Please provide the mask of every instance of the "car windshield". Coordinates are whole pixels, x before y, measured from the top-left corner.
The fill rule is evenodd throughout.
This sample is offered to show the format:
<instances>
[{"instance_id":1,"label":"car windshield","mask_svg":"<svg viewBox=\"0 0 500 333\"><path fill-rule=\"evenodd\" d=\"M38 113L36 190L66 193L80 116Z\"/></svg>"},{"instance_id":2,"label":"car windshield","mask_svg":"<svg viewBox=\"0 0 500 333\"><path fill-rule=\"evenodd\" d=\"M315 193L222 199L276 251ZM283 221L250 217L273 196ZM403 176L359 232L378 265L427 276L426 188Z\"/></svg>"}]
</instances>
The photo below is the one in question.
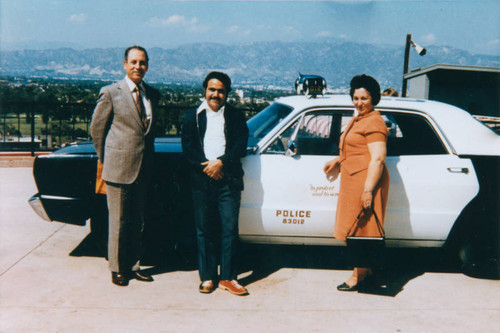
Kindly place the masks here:
<instances>
[{"instance_id":1,"label":"car windshield","mask_svg":"<svg viewBox=\"0 0 500 333\"><path fill-rule=\"evenodd\" d=\"M256 146L259 141L271 130L280 122L287 116L288 116L294 108L278 103L274 103L266 108L250 119L247 123L249 129L249 133L248 146L252 147Z\"/></svg>"}]
</instances>

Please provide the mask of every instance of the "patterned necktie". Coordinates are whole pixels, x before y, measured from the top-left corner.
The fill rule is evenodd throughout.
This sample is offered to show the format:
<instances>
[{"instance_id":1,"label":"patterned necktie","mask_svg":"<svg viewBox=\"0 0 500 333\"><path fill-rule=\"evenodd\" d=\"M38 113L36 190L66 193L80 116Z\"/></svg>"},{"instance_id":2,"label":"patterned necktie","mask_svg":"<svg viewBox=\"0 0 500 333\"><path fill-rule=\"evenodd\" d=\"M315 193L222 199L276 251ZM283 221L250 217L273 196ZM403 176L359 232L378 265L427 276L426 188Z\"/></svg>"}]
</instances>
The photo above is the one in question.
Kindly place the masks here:
<instances>
[{"instance_id":1,"label":"patterned necktie","mask_svg":"<svg viewBox=\"0 0 500 333\"><path fill-rule=\"evenodd\" d=\"M135 101L137 108L138 109L140 118L145 128L147 129L149 124L148 121L146 114L145 109L140 92L140 90L137 86L134 88L135 96Z\"/></svg>"}]
</instances>

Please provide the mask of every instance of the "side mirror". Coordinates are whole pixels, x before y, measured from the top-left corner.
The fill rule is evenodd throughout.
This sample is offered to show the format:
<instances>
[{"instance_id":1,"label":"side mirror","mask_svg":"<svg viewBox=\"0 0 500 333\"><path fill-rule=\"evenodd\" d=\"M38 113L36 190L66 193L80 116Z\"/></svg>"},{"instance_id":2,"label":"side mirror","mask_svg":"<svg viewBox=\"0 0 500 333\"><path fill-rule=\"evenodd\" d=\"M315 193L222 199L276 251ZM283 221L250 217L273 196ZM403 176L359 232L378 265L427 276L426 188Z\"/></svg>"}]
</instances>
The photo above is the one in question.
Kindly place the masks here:
<instances>
[{"instance_id":1,"label":"side mirror","mask_svg":"<svg viewBox=\"0 0 500 333\"><path fill-rule=\"evenodd\" d=\"M297 145L295 141L294 140L290 140L288 144L286 153L284 154L287 156L292 156L292 157L296 155L297 153Z\"/></svg>"},{"instance_id":2,"label":"side mirror","mask_svg":"<svg viewBox=\"0 0 500 333\"><path fill-rule=\"evenodd\" d=\"M255 154L256 150L257 152L258 146L254 146L250 147L247 147L247 151L246 149L247 155L254 154Z\"/></svg>"}]
</instances>

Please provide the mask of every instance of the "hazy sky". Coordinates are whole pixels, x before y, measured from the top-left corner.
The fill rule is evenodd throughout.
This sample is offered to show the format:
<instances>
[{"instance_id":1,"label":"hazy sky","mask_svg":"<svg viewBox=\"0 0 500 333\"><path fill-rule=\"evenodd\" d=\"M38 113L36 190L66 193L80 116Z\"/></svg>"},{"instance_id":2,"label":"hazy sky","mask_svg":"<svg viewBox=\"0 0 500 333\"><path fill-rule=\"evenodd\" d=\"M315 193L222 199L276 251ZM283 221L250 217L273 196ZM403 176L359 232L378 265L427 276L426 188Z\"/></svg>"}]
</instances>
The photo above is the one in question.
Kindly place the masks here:
<instances>
[{"instance_id":1,"label":"hazy sky","mask_svg":"<svg viewBox=\"0 0 500 333\"><path fill-rule=\"evenodd\" d=\"M236 43L241 42L314 40L327 37L341 38L349 41L381 44L404 45L406 34L412 32L413 40L422 46L445 45L467 50L472 53L500 55L500 0L435 0L323 1L171 1L149 0L0 0L0 49L37 48L51 46L68 46L80 48L127 46L133 44L139 44L149 48L155 46L169 48L188 43L201 42Z\"/></svg>"}]
</instances>

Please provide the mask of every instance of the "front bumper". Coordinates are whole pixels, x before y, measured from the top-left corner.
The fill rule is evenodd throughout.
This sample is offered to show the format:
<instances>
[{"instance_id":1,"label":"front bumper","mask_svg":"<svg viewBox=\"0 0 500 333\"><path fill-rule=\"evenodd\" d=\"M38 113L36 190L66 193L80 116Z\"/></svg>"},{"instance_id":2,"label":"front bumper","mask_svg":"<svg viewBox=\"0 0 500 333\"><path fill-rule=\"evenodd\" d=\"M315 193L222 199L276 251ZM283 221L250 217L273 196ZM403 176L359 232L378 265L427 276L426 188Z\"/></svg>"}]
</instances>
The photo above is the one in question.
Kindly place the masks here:
<instances>
[{"instance_id":1,"label":"front bumper","mask_svg":"<svg viewBox=\"0 0 500 333\"><path fill-rule=\"evenodd\" d=\"M45 195L38 193L28 200L28 202L34 211L45 221L54 221L83 226L86 224L86 220L91 216L91 206L89 202L76 198Z\"/></svg>"},{"instance_id":2,"label":"front bumper","mask_svg":"<svg viewBox=\"0 0 500 333\"><path fill-rule=\"evenodd\" d=\"M39 194L36 194L29 199L28 202L37 215L46 221L52 221L47 214L43 206L43 204Z\"/></svg>"}]
</instances>

